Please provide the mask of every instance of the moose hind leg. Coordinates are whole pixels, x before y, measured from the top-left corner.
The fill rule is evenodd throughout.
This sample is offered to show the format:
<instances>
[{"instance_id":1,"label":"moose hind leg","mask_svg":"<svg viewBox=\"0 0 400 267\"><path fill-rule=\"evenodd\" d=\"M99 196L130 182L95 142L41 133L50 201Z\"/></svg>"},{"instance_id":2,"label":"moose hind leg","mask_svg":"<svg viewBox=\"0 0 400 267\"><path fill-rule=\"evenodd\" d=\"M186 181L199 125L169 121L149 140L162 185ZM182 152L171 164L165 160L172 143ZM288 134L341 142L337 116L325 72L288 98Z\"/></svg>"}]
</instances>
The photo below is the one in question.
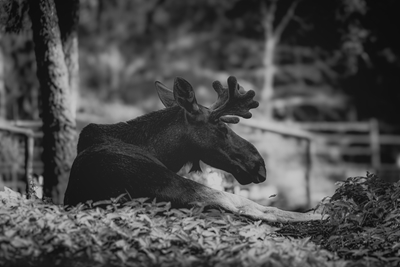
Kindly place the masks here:
<instances>
[{"instance_id":1,"label":"moose hind leg","mask_svg":"<svg viewBox=\"0 0 400 267\"><path fill-rule=\"evenodd\" d=\"M152 156L133 150L126 150L120 151L106 150L88 154L79 155L72 169L70 180L66 194L66 204L76 204L90 199L96 201L117 197L121 194L128 193L133 198L145 197L155 198L159 201L171 202L173 207L190 207L198 203L223 209L255 219L273 222L278 221L303 221L321 219L320 214L307 214L284 211L273 207L265 207L243 197L214 189L208 187L180 176L168 169L160 162Z\"/></svg>"},{"instance_id":2,"label":"moose hind leg","mask_svg":"<svg viewBox=\"0 0 400 267\"><path fill-rule=\"evenodd\" d=\"M64 204L73 205L90 200L97 201L115 198L124 193L128 193L131 198L138 198L142 197L155 198L160 201L166 201L171 202L174 207L189 207L190 203L206 201L211 195L204 186L181 177L165 167L162 163L150 155L133 147L115 148L115 146L106 146L103 148L97 148L89 149L80 153L74 162L65 196Z\"/></svg>"}]
</instances>

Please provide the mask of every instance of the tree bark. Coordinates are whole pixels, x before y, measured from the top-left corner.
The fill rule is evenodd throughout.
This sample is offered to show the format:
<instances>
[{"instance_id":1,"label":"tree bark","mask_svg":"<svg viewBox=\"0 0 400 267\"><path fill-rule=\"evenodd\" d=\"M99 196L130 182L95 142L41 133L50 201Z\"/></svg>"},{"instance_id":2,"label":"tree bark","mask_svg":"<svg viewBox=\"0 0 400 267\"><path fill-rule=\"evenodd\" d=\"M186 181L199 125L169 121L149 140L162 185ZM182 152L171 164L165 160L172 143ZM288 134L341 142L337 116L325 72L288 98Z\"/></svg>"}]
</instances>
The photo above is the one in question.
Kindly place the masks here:
<instances>
[{"instance_id":1,"label":"tree bark","mask_svg":"<svg viewBox=\"0 0 400 267\"><path fill-rule=\"evenodd\" d=\"M4 61L3 50L0 44L0 120L2 119L6 119L6 94L4 76ZM0 41L1 39L1 33L0 35Z\"/></svg>"},{"instance_id":2,"label":"tree bark","mask_svg":"<svg viewBox=\"0 0 400 267\"><path fill-rule=\"evenodd\" d=\"M276 41L274 37L275 36L269 36L267 40L265 41L264 54L263 62L265 71L264 82L264 83L261 96L262 101L268 103L271 99L273 95L274 91L274 79L276 71L276 67L275 65L274 58L276 50Z\"/></svg>"},{"instance_id":3,"label":"tree bark","mask_svg":"<svg viewBox=\"0 0 400 267\"><path fill-rule=\"evenodd\" d=\"M79 93L79 64L78 41L77 30L79 19L79 8L80 0L55 0L56 10L57 10L58 22L60 30L61 38L65 61L68 71L68 79L71 95L71 109L75 119L76 110L78 105Z\"/></svg>"},{"instance_id":4,"label":"tree bark","mask_svg":"<svg viewBox=\"0 0 400 267\"><path fill-rule=\"evenodd\" d=\"M55 5L53 0L29 0L30 8L29 13L32 22L33 38L35 45L35 52L37 64L37 75L40 83L41 91L41 115L43 123L43 130L44 134L43 139L44 183L44 195L52 198L53 202L60 204L62 203L72 162L76 154L75 122L73 114L71 110L71 105L68 69L65 61Z\"/></svg>"},{"instance_id":5,"label":"tree bark","mask_svg":"<svg viewBox=\"0 0 400 267\"><path fill-rule=\"evenodd\" d=\"M264 13L263 23L265 39L264 47L263 66L265 71L264 82L261 95L261 100L266 104L265 106L269 107L269 103L272 97L274 92L273 87L274 78L276 69L274 59L275 52L278 39L274 32L273 24L275 19L275 15L277 4L277 0L272 0L270 6L266 8L266 4L267 3L263 2L263 15ZM269 111L266 115L271 115Z\"/></svg>"}]
</instances>

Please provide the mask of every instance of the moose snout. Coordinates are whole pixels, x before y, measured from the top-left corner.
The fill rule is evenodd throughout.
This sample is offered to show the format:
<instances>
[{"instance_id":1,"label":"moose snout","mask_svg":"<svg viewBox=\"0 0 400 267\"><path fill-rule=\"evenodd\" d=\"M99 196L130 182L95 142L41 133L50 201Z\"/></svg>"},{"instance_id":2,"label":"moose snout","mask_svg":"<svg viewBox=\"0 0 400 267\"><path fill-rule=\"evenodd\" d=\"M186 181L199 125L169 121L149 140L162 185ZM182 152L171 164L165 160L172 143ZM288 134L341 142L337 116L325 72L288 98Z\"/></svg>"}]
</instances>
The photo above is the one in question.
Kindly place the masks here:
<instances>
[{"instance_id":1,"label":"moose snout","mask_svg":"<svg viewBox=\"0 0 400 267\"><path fill-rule=\"evenodd\" d=\"M256 179L256 183L260 183L265 181L266 179L267 174L266 173L266 169L264 165L260 165L258 172L257 178Z\"/></svg>"}]
</instances>

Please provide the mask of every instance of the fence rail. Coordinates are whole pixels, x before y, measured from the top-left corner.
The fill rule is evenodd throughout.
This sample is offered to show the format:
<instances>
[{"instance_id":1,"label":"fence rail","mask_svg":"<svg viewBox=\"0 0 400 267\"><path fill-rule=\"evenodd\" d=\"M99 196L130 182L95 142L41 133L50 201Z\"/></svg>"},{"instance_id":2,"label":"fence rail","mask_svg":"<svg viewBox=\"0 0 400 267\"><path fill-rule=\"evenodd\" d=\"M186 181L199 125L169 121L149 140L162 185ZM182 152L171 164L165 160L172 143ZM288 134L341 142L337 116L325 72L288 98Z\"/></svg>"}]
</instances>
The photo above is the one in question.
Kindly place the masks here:
<instances>
[{"instance_id":1,"label":"fence rail","mask_svg":"<svg viewBox=\"0 0 400 267\"><path fill-rule=\"evenodd\" d=\"M312 206L311 205L311 198L310 179L312 167L311 145L316 136L311 133L298 127L293 127L289 126L279 123L268 121L263 121L256 119L245 121L241 121L241 125L260 130L264 132L272 133L286 137L290 137L306 141L306 148L305 171L306 195L306 202L308 207Z\"/></svg>"},{"instance_id":2,"label":"fence rail","mask_svg":"<svg viewBox=\"0 0 400 267\"><path fill-rule=\"evenodd\" d=\"M274 133L283 136L307 141L306 152L305 180L306 184L307 202L310 203L310 175L312 167L312 152L315 157L323 156L328 157L337 156L341 157L343 161L341 163L345 169L359 168L362 167L365 171L372 168L375 173L388 176L385 180L390 181L394 181L400 178L400 168L396 164L384 162L381 157L383 153L382 146L394 147L398 145L400 154L400 135L396 135L392 133L386 134L380 127L378 121L374 119L364 122L339 122L287 123L280 123L263 121L259 119L251 119L253 120L241 121L241 125L267 132ZM346 159L348 158L352 159L361 158L358 162ZM311 152L311 143L314 149Z\"/></svg>"},{"instance_id":3,"label":"fence rail","mask_svg":"<svg viewBox=\"0 0 400 267\"><path fill-rule=\"evenodd\" d=\"M299 123L295 124L299 128L310 131L322 138L322 142L329 144L338 146L343 156L370 156L370 161L369 163L376 172L388 166L382 159L382 146L395 147L400 145L400 135L396 135L392 133L384 133L383 129L380 129L379 122L375 119L371 119L370 121L363 122L318 123ZM393 163L390 168L394 168Z\"/></svg>"},{"instance_id":4,"label":"fence rail","mask_svg":"<svg viewBox=\"0 0 400 267\"><path fill-rule=\"evenodd\" d=\"M24 171L25 183L25 191L27 192L28 188L27 183L28 185L29 178L32 173L33 168L34 156L34 132L29 129L23 129L12 125L5 121L0 121L0 131L7 132L24 136L25 140L25 163ZM18 181L17 176L13 176L10 182L9 186L13 188L19 189L24 192L23 187L20 181ZM3 171L6 168L2 168Z\"/></svg>"},{"instance_id":5,"label":"fence rail","mask_svg":"<svg viewBox=\"0 0 400 267\"><path fill-rule=\"evenodd\" d=\"M381 133L378 122L373 119L368 122L341 122L329 123L325 122L319 123L292 123L288 124L264 121L257 119L241 121L240 125L263 131L272 133L287 137L295 138L306 142L306 165L305 178L306 184L307 202L310 203L310 178L312 166L311 144L315 143L314 147L321 143L336 146L339 150L341 155L352 156L365 156L370 157L370 161L361 163L361 165L370 166L377 172L381 170L388 170L393 173L399 168L393 164L389 164L381 161L381 149L382 145L389 146L400 146L400 135L389 134ZM27 180L33 169L37 172L43 166L41 162L33 160L38 157L39 150L34 151L34 139L40 139L43 135L40 129L42 124L40 121L0 121L0 131L21 135L25 137L25 163L24 174ZM328 153L331 151L322 151L322 153Z\"/></svg>"}]
</instances>

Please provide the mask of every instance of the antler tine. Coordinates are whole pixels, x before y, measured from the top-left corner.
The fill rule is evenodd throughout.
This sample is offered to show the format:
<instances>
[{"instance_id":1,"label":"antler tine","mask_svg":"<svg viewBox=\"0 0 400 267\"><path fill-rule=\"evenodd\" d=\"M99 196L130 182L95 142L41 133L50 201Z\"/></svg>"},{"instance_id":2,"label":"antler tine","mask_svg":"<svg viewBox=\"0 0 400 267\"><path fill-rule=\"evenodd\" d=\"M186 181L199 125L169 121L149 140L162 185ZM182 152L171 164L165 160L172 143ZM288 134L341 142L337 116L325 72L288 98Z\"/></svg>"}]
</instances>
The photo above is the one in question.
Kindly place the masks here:
<instances>
[{"instance_id":1,"label":"antler tine","mask_svg":"<svg viewBox=\"0 0 400 267\"><path fill-rule=\"evenodd\" d=\"M239 86L235 77L231 76L228 79L228 87L227 89L222 86L220 82L217 81L213 83L213 89L217 92L218 96L217 100L210 108L211 112L210 116L210 120L217 121L215 120L221 119L226 122L231 123L236 123L240 120L238 118L222 117L228 115L234 115L239 116L245 118L251 118L252 114L248 111L259 106L259 103L253 99L256 93L252 90L246 91L248 92L240 93L245 90Z\"/></svg>"},{"instance_id":2,"label":"antler tine","mask_svg":"<svg viewBox=\"0 0 400 267\"><path fill-rule=\"evenodd\" d=\"M227 88L224 88L222 84L218 81L214 81L212 84L212 86L217 93L218 95L217 101L211 105L209 109L211 110L215 110L216 109L225 103L228 99L228 92Z\"/></svg>"}]
</instances>

